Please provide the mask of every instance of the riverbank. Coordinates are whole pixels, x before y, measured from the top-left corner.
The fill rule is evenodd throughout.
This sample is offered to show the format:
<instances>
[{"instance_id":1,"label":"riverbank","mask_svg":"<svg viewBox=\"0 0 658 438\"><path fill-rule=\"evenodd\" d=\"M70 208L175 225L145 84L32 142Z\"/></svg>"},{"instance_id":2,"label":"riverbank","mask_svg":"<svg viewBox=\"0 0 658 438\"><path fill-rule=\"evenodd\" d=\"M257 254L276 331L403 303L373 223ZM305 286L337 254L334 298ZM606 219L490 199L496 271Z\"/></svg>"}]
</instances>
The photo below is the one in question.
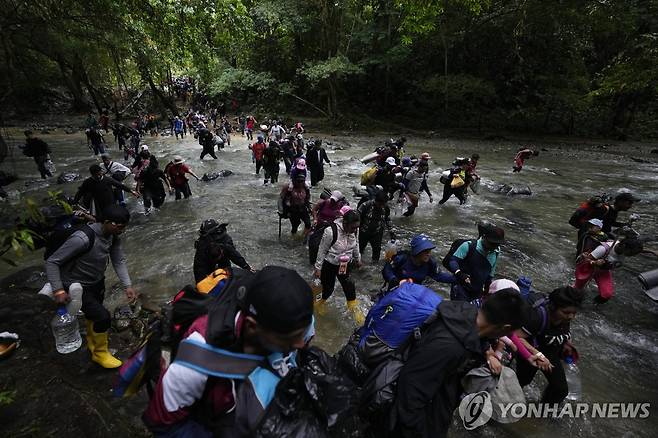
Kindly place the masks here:
<instances>
[{"instance_id":1,"label":"riverbank","mask_svg":"<svg viewBox=\"0 0 658 438\"><path fill-rule=\"evenodd\" d=\"M65 355L57 353L49 325L55 310L54 302L36 293L45 280L41 265L25 268L0 280L0 330L18 333L21 339L19 348L9 357L0 361L0 429L4 438L32 437L58 437L71 436L108 438L149 436L139 417L147 400L144 391L130 399L113 399L110 389L117 372L102 369L91 362L84 341L82 347L75 352ZM120 357L127 357L133 339L112 334L110 341L111 348L118 348Z\"/></svg>"}]
</instances>

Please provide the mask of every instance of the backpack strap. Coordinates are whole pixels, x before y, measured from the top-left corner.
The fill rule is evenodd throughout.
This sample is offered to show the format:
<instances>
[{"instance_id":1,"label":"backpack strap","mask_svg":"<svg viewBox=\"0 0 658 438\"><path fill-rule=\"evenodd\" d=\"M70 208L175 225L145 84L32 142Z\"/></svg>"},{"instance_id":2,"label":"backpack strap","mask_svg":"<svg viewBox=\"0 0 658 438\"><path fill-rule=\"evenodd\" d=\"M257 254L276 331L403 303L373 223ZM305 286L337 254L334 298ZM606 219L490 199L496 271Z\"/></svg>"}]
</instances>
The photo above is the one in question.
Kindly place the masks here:
<instances>
[{"instance_id":1,"label":"backpack strap","mask_svg":"<svg viewBox=\"0 0 658 438\"><path fill-rule=\"evenodd\" d=\"M332 247L336 242L338 238L338 231L337 226L335 222L331 222L330 225L332 232L332 239L330 247Z\"/></svg>"},{"instance_id":2,"label":"backpack strap","mask_svg":"<svg viewBox=\"0 0 658 438\"><path fill-rule=\"evenodd\" d=\"M533 308L538 309L542 317L542 321L540 331L535 335L540 335L544 333L548 326L548 312L546 306L548 303L548 299L544 297L536 301L532 306Z\"/></svg>"},{"instance_id":3,"label":"backpack strap","mask_svg":"<svg viewBox=\"0 0 658 438\"><path fill-rule=\"evenodd\" d=\"M265 358L264 356L233 352L196 341L190 339L186 339L179 344L178 351L174 362L186 367L207 375L222 378L244 380L256 368L263 365Z\"/></svg>"}]
</instances>

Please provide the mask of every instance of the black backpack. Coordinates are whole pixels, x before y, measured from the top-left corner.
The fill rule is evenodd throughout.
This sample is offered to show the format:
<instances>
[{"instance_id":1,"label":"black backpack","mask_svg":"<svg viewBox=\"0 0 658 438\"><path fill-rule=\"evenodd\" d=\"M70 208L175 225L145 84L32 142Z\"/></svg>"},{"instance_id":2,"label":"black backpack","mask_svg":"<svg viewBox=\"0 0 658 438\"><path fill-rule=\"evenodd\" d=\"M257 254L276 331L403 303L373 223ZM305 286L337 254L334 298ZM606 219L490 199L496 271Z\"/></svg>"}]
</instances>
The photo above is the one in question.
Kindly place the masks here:
<instances>
[{"instance_id":1,"label":"black backpack","mask_svg":"<svg viewBox=\"0 0 658 438\"><path fill-rule=\"evenodd\" d=\"M476 250L477 243L477 239L471 239L473 240L465 239L455 239L452 243L447 253L442 260L442 265L448 270L450 270L449 262L452 257L459 247L465 242L469 242L468 252L466 258L470 258Z\"/></svg>"},{"instance_id":2,"label":"black backpack","mask_svg":"<svg viewBox=\"0 0 658 438\"><path fill-rule=\"evenodd\" d=\"M329 222L331 223L321 225L314 230L310 236L308 241L309 255L309 260L311 265L314 265L316 261L319 248L325 229L330 226L332 230L332 238L331 247L336 243L338 236L338 232L336 224L333 222Z\"/></svg>"},{"instance_id":3,"label":"black backpack","mask_svg":"<svg viewBox=\"0 0 658 438\"><path fill-rule=\"evenodd\" d=\"M96 233L89 225L84 224L82 225L71 225L70 227L63 229L57 229L54 231L47 237L45 245L44 260L46 260L64 244L72 234L78 231L84 232L89 241L87 246L83 252L77 255L77 258L90 251L94 247Z\"/></svg>"}]
</instances>

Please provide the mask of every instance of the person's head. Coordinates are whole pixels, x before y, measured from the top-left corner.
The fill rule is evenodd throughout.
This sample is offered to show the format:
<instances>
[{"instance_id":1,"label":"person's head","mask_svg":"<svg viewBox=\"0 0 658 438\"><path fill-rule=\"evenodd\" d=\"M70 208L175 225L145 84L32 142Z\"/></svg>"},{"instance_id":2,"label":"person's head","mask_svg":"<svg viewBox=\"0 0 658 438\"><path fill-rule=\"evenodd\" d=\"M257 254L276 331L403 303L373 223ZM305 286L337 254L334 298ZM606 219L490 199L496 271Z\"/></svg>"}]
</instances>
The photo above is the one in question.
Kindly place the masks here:
<instances>
[{"instance_id":1,"label":"person's head","mask_svg":"<svg viewBox=\"0 0 658 438\"><path fill-rule=\"evenodd\" d=\"M472 153L471 160L472 162L477 163L480 158L480 157L478 153L474 153L473 155Z\"/></svg>"},{"instance_id":2,"label":"person's head","mask_svg":"<svg viewBox=\"0 0 658 438\"><path fill-rule=\"evenodd\" d=\"M537 156L539 155L539 151L538 150L534 150L532 154L532 155L536 157Z\"/></svg>"},{"instance_id":3,"label":"person's head","mask_svg":"<svg viewBox=\"0 0 658 438\"><path fill-rule=\"evenodd\" d=\"M375 205L381 208L382 208L386 205L388 201L388 197L386 193L383 191L378 191L375 196Z\"/></svg>"},{"instance_id":4,"label":"person's head","mask_svg":"<svg viewBox=\"0 0 658 438\"><path fill-rule=\"evenodd\" d=\"M260 135L258 136L257 137L257 142L259 143L263 143L264 141L264 137Z\"/></svg>"},{"instance_id":5,"label":"person's head","mask_svg":"<svg viewBox=\"0 0 658 438\"><path fill-rule=\"evenodd\" d=\"M420 155L420 160L423 161L429 161L431 158L430 154L426 152L425 152Z\"/></svg>"},{"instance_id":6,"label":"person's head","mask_svg":"<svg viewBox=\"0 0 658 438\"><path fill-rule=\"evenodd\" d=\"M565 287L554 289L549 295L548 303L549 319L552 325L560 325L566 322L572 321L581 306L584 299L583 292L570 286L565 286Z\"/></svg>"},{"instance_id":7,"label":"person's head","mask_svg":"<svg viewBox=\"0 0 658 438\"><path fill-rule=\"evenodd\" d=\"M602 220L594 218L595 219L590 219L588 222L588 230L589 232L594 234L598 233L602 230L603 224Z\"/></svg>"},{"instance_id":8,"label":"person's head","mask_svg":"<svg viewBox=\"0 0 658 438\"><path fill-rule=\"evenodd\" d=\"M102 226L104 235L113 235L117 236L123 233L130 219L130 213L125 207L118 205L110 205L103 210L102 214L103 222Z\"/></svg>"},{"instance_id":9,"label":"person's head","mask_svg":"<svg viewBox=\"0 0 658 438\"><path fill-rule=\"evenodd\" d=\"M101 158L102 162L106 165L108 165L111 163L111 159L109 154L105 153L103 153L102 155L101 153Z\"/></svg>"},{"instance_id":10,"label":"person's head","mask_svg":"<svg viewBox=\"0 0 658 438\"><path fill-rule=\"evenodd\" d=\"M180 164L184 163L185 161L182 156L178 155L175 155L173 158L173 163L177 165Z\"/></svg>"},{"instance_id":11,"label":"person's head","mask_svg":"<svg viewBox=\"0 0 658 438\"><path fill-rule=\"evenodd\" d=\"M315 147L320 148L322 144L322 140L320 139L316 139L314 142Z\"/></svg>"},{"instance_id":12,"label":"person's head","mask_svg":"<svg viewBox=\"0 0 658 438\"><path fill-rule=\"evenodd\" d=\"M350 209L350 210L343 214L343 227L344 231L348 234L352 234L356 232L360 225L360 215L354 210Z\"/></svg>"},{"instance_id":13,"label":"person's head","mask_svg":"<svg viewBox=\"0 0 658 438\"><path fill-rule=\"evenodd\" d=\"M614 204L615 209L619 211L626 211L632 208L633 204L639 200L639 198L635 197L632 193L628 192L622 192L615 197Z\"/></svg>"},{"instance_id":14,"label":"person's head","mask_svg":"<svg viewBox=\"0 0 658 438\"><path fill-rule=\"evenodd\" d=\"M277 266L267 266L254 275L238 293L244 296L242 310L246 316L242 333L242 337L245 348L256 354L266 355L277 352L285 354L304 347L307 333L312 330L313 312L313 296L310 286L298 273L293 270Z\"/></svg>"},{"instance_id":15,"label":"person's head","mask_svg":"<svg viewBox=\"0 0 658 438\"><path fill-rule=\"evenodd\" d=\"M331 194L330 199L329 197L330 202L337 203L335 204L341 203L345 201L345 197L344 196L340 191L336 190L332 191Z\"/></svg>"},{"instance_id":16,"label":"person's head","mask_svg":"<svg viewBox=\"0 0 658 438\"><path fill-rule=\"evenodd\" d=\"M616 247L615 252L621 255L628 256L634 256L640 254L644 249L643 242L636 238L627 238L620 241Z\"/></svg>"},{"instance_id":17,"label":"person's head","mask_svg":"<svg viewBox=\"0 0 658 438\"><path fill-rule=\"evenodd\" d=\"M496 338L509 335L515 330L521 327L525 319L527 311L527 305L517 290L511 288L500 290L488 297L484 302L477 316L477 323L480 338Z\"/></svg>"},{"instance_id":18,"label":"person's head","mask_svg":"<svg viewBox=\"0 0 658 438\"><path fill-rule=\"evenodd\" d=\"M30 130L25 130L24 133L25 137L29 139L33 137L33 132Z\"/></svg>"},{"instance_id":19,"label":"person's head","mask_svg":"<svg viewBox=\"0 0 658 438\"><path fill-rule=\"evenodd\" d=\"M200 227L199 232L201 236L206 236L211 235L217 233L222 229L222 225L227 225L225 224L220 224L217 220L210 218L212 219L207 219L203 221Z\"/></svg>"},{"instance_id":20,"label":"person's head","mask_svg":"<svg viewBox=\"0 0 658 438\"><path fill-rule=\"evenodd\" d=\"M431 256L431 250L435 248L435 246L431 240L426 234L420 234L413 237L410 243L411 254L417 263L421 264L426 263L430 260Z\"/></svg>"},{"instance_id":21,"label":"person's head","mask_svg":"<svg viewBox=\"0 0 658 438\"><path fill-rule=\"evenodd\" d=\"M396 166L396 163L395 158L391 157L388 157L385 162L388 168L390 169Z\"/></svg>"},{"instance_id":22,"label":"person's head","mask_svg":"<svg viewBox=\"0 0 658 438\"><path fill-rule=\"evenodd\" d=\"M103 173L101 168L98 164L94 164L89 167L89 171L92 178L98 180L102 179Z\"/></svg>"},{"instance_id":23,"label":"person's head","mask_svg":"<svg viewBox=\"0 0 658 438\"><path fill-rule=\"evenodd\" d=\"M478 237L482 237L488 232L494 228L495 228L495 224L494 224L490 221L486 219L484 219L477 222L478 236Z\"/></svg>"},{"instance_id":24,"label":"person's head","mask_svg":"<svg viewBox=\"0 0 658 438\"><path fill-rule=\"evenodd\" d=\"M491 226L493 227L483 229L482 242L484 249L488 252L492 252L498 249L505 241L505 234L503 229L496 226Z\"/></svg>"},{"instance_id":25,"label":"person's head","mask_svg":"<svg viewBox=\"0 0 658 438\"><path fill-rule=\"evenodd\" d=\"M305 170L306 168L306 160L303 158L299 158L296 163L296 165L295 165L298 170Z\"/></svg>"}]
</instances>

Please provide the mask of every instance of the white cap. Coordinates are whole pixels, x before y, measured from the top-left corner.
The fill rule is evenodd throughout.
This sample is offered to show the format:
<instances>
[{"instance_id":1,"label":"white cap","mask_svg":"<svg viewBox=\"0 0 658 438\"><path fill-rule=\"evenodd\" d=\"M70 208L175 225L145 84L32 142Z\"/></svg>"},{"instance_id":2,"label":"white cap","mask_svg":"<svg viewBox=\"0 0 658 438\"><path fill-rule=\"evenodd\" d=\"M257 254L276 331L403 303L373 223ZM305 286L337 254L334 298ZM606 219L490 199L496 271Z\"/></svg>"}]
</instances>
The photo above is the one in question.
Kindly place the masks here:
<instances>
[{"instance_id":1,"label":"white cap","mask_svg":"<svg viewBox=\"0 0 658 438\"><path fill-rule=\"evenodd\" d=\"M512 288L518 292L521 292L517 284L511 280L507 279L499 279L492 282L489 288L489 294L492 294L500 290Z\"/></svg>"},{"instance_id":2,"label":"white cap","mask_svg":"<svg viewBox=\"0 0 658 438\"><path fill-rule=\"evenodd\" d=\"M142 144L140 147L140 152L144 151L148 151L149 149L149 148L146 144Z\"/></svg>"},{"instance_id":3,"label":"white cap","mask_svg":"<svg viewBox=\"0 0 658 438\"><path fill-rule=\"evenodd\" d=\"M396 162L394 158L393 157L389 157L386 159L386 163L392 166L395 166L396 164Z\"/></svg>"}]
</instances>

